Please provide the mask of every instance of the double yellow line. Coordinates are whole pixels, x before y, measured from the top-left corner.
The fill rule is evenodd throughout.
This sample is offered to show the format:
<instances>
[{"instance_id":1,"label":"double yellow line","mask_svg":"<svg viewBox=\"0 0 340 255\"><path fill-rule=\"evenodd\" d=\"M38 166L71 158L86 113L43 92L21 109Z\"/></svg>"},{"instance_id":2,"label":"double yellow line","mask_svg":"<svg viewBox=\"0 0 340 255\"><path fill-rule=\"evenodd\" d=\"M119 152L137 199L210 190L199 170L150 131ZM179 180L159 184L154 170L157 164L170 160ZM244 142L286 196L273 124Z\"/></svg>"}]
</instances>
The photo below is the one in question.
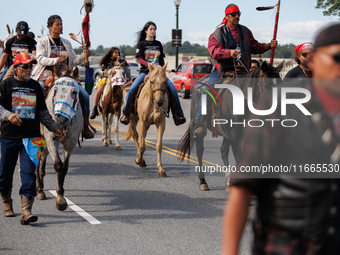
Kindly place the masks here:
<instances>
[{"instance_id":1,"label":"double yellow line","mask_svg":"<svg viewBox=\"0 0 340 255\"><path fill-rule=\"evenodd\" d=\"M173 149L169 147L163 145L162 148L162 152L164 152L174 156L178 158L182 158L178 155L178 150ZM198 158L191 155L190 157L186 154L184 158L184 160L185 160L192 163L198 164ZM102 125L101 122L90 120L91 125L96 127L102 129ZM153 142L146 139L145 141L146 145L155 149L156 149L156 143ZM217 164L204 160L203 161L203 166L208 166L215 165ZM119 131L118 135L122 137L127 137L127 133ZM115 133L112 129L110 133L115 134ZM133 140L132 138L129 140Z\"/></svg>"}]
</instances>

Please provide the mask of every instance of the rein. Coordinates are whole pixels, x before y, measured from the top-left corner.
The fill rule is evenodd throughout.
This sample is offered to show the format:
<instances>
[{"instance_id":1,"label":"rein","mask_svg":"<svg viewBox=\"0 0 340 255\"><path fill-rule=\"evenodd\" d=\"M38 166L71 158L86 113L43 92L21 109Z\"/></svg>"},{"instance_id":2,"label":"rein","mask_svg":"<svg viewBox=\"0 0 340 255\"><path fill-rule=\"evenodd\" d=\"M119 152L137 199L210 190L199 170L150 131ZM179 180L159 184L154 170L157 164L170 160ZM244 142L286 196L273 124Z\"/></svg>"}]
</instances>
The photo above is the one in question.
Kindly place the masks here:
<instances>
[{"instance_id":1,"label":"rein","mask_svg":"<svg viewBox=\"0 0 340 255\"><path fill-rule=\"evenodd\" d=\"M154 92L160 91L163 92L163 101L165 98L166 93L167 95L167 91L166 89L156 88L158 89L153 89L153 83L151 79L151 76L148 81L150 85L150 89L152 97L151 104L155 109L159 109L159 107L158 106L154 104L153 96ZM164 113L166 117L169 117L169 114L165 112L163 108L161 108L163 113Z\"/></svg>"}]
</instances>

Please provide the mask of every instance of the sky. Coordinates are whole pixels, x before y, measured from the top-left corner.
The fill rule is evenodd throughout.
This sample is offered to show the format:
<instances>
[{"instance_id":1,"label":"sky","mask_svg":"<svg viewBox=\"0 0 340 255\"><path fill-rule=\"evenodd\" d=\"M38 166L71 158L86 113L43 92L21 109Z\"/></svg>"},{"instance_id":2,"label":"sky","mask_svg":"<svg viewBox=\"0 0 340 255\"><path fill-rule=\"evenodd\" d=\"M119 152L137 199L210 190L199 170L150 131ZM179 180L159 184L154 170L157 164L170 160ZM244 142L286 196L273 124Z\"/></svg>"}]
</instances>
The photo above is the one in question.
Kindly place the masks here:
<instances>
[{"instance_id":1,"label":"sky","mask_svg":"<svg viewBox=\"0 0 340 255\"><path fill-rule=\"evenodd\" d=\"M156 38L163 43L171 41L171 30L176 28L176 8L173 0L94 0L95 7L90 15L91 35L91 48L96 49L100 44L106 48L123 45L135 45L137 38L136 33L140 31L146 22L151 21L155 22L157 26ZM182 31L183 42L197 43L201 45L207 45L209 35L214 31L216 27L223 20L225 7L231 3L237 4L241 12L240 24L247 26L253 32L254 38L260 42L269 42L273 36L276 8L268 11L257 11L255 7L264 6L271 6L277 4L277 0L233 0L232 2L219 0L182 0L179 9L179 27ZM50 15L57 14L61 16L63 21L63 37L72 41L73 47L77 48L81 45L70 39L69 33L78 34L81 30L81 23L86 11L79 12L84 1L78 0L60 0L56 1L36 0L17 0L11 3L7 0L0 0L1 6L12 5L12 8L3 8L0 17L0 39L4 40L8 34L6 24L14 31L18 21L25 20L37 37L42 34L41 29L44 29L43 34L48 34L47 20ZM314 40L316 31L330 22L340 21L338 17L323 16L321 9L315 9L317 0L281 0L279 23L277 38L279 44L298 44Z\"/></svg>"}]
</instances>

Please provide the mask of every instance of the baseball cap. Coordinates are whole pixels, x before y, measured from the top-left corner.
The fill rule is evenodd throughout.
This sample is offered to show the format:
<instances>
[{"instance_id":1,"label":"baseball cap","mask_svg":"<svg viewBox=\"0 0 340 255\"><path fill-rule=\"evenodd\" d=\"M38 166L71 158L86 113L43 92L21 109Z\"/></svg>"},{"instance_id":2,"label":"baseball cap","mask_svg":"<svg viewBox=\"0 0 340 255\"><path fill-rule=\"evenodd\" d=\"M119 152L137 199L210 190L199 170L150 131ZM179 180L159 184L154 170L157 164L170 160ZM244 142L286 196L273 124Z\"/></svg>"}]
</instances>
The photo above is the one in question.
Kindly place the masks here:
<instances>
[{"instance_id":1,"label":"baseball cap","mask_svg":"<svg viewBox=\"0 0 340 255\"><path fill-rule=\"evenodd\" d=\"M29 64L27 63L37 64L37 61L35 59L31 59L29 55L27 54L29 53L22 53L20 54L19 54L15 57L14 62L14 66L21 64Z\"/></svg>"},{"instance_id":2,"label":"baseball cap","mask_svg":"<svg viewBox=\"0 0 340 255\"><path fill-rule=\"evenodd\" d=\"M27 22L23 21L21 21L17 23L16 30L18 34L23 35L27 35L28 33L29 28Z\"/></svg>"}]
</instances>

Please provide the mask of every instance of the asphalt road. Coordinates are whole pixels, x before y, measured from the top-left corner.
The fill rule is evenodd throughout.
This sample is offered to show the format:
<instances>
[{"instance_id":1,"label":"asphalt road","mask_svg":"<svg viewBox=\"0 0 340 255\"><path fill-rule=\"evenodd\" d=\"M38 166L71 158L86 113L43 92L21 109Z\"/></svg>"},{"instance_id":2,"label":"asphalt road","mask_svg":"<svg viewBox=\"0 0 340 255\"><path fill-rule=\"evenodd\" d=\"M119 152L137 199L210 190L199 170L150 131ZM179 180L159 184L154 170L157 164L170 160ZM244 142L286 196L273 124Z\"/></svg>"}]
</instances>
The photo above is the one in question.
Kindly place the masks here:
<instances>
[{"instance_id":1,"label":"asphalt road","mask_svg":"<svg viewBox=\"0 0 340 255\"><path fill-rule=\"evenodd\" d=\"M120 125L121 131L120 142L122 147L122 151L115 151L113 147L101 147L100 116L91 123L99 130L94 139L84 141L81 148L76 148L70 160L70 164L65 183L65 194L70 206L64 211L58 211L55 207L55 199L53 195L57 182L50 156L47 163L47 173L45 179L45 187L48 199L43 201L34 201L33 210L39 217L39 221L28 226L20 226L20 203L18 193L20 180L16 171L14 178L13 197L16 217L12 218L0 217L0 254L149 254L219 254L221 245L221 232L223 211L227 197L225 190L225 177L221 174L208 175L207 179L211 190L206 192L198 191L198 179L193 167L195 163L179 162L175 154L178 142L189 124L176 127L171 119L167 119L167 126L163 143L164 148L162 160L164 168L167 172L168 178L159 178L156 167L155 128L150 129L147 136L148 144L145 154L147 168L141 168L134 163L136 156L136 149L133 141L125 141L123 136L128 127ZM219 140L207 139L206 157L213 162L221 160L214 150L218 147ZM249 224L242 246L241 254L248 254L251 243ZM190 100L181 100L187 118L189 118ZM92 94L91 103L95 99Z\"/></svg>"}]
</instances>

